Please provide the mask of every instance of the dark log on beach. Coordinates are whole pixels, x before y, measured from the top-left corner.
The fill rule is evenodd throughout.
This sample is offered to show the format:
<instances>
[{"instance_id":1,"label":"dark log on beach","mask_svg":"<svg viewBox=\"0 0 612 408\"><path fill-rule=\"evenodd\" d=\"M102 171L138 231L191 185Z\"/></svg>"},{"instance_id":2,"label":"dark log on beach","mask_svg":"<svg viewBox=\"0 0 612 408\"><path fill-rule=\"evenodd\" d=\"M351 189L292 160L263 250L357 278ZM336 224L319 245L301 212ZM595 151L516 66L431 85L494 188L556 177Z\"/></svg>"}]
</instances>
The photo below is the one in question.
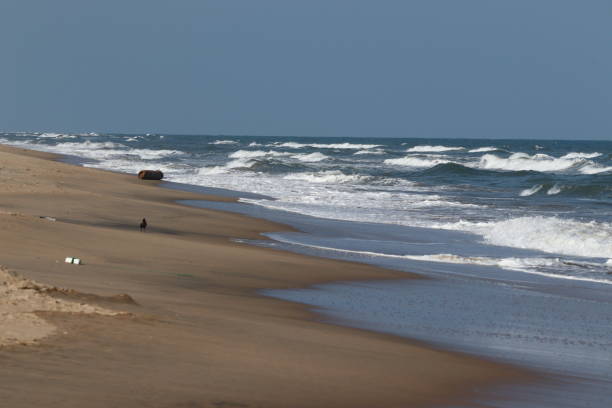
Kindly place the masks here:
<instances>
[{"instance_id":1,"label":"dark log on beach","mask_svg":"<svg viewBox=\"0 0 612 408\"><path fill-rule=\"evenodd\" d=\"M148 180L160 180L164 177L162 171L156 170L142 170L138 173L138 177L141 179Z\"/></svg>"}]
</instances>

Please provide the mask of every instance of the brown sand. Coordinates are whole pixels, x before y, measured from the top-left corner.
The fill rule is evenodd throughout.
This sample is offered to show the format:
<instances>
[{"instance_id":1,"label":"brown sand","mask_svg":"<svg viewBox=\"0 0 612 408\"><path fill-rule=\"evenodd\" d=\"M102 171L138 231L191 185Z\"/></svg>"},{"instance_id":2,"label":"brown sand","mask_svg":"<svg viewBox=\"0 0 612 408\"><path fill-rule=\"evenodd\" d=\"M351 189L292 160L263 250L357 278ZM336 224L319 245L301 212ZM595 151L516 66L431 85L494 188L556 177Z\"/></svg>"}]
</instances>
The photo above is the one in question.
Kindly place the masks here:
<instances>
[{"instance_id":1,"label":"brown sand","mask_svg":"<svg viewBox=\"0 0 612 408\"><path fill-rule=\"evenodd\" d=\"M35 312L54 312L92 314L112 316L120 315L122 313L99 307L82 302L71 301L54 296L65 292L61 289L46 285L18 276L0 266L0 346L15 344L31 344L55 333L56 327L35 314Z\"/></svg>"},{"instance_id":2,"label":"brown sand","mask_svg":"<svg viewBox=\"0 0 612 408\"><path fill-rule=\"evenodd\" d=\"M42 290L17 279L16 286L4 285L6 293L26 290L36 301L23 300L19 307L0 301L0 316L12 313L13 319L0 319L0 331L12 330L10 345L0 346L0 407L417 407L470 398L475 389L494 384L524 380L530 375L514 368L435 349L395 337L321 323L304 306L259 296L256 289L301 287L329 281L408 278L408 274L357 264L309 257L229 242L231 238L258 238L260 232L288 229L281 225L234 214L187 207L174 203L179 199L223 199L158 188L155 182L139 180L134 176L77 167L49 160L54 156L0 146L0 264L25 277L72 290ZM19 324L37 324L44 328L37 332L15 330ZM66 256L81 257L83 266L63 263ZM137 227L143 215L149 222L149 230L142 234ZM49 306L50 295L67 308Z\"/></svg>"}]
</instances>

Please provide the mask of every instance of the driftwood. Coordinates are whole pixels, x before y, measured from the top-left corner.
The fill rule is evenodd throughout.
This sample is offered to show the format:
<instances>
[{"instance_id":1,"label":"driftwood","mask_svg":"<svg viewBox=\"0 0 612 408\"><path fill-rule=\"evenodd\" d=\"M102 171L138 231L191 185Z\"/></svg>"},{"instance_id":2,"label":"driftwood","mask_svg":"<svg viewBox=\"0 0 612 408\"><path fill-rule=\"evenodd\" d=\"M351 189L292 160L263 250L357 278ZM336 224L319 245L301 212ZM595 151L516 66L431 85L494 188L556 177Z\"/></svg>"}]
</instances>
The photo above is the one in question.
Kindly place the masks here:
<instances>
[{"instance_id":1,"label":"driftwood","mask_svg":"<svg viewBox=\"0 0 612 408\"><path fill-rule=\"evenodd\" d=\"M162 171L158 170L142 170L138 173L138 177L141 179L148 180L160 180L164 177Z\"/></svg>"}]
</instances>

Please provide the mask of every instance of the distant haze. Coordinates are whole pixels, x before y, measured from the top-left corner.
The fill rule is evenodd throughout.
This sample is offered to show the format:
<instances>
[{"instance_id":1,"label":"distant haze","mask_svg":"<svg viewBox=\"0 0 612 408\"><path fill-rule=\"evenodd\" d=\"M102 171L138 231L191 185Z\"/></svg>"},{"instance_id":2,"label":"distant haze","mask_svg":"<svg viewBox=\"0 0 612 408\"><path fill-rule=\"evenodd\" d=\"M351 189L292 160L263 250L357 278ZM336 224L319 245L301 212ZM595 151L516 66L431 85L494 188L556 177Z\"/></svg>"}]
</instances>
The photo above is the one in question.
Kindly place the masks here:
<instances>
[{"instance_id":1,"label":"distant haze","mask_svg":"<svg viewBox=\"0 0 612 408\"><path fill-rule=\"evenodd\" d=\"M612 3L608 0L380 0L308 0L217 0L104 0L1 0L0 11L0 131L118 132L137 133L339 136L612 139Z\"/></svg>"}]
</instances>

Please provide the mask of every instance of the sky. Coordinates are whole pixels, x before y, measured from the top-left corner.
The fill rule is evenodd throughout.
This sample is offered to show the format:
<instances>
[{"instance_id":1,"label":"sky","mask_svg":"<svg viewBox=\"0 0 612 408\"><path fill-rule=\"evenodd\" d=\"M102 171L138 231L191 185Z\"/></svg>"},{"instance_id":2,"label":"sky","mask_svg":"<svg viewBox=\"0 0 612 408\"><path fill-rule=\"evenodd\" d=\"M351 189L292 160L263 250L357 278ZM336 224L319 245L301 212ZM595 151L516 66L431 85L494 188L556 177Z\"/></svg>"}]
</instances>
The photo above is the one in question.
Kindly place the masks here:
<instances>
[{"instance_id":1,"label":"sky","mask_svg":"<svg viewBox=\"0 0 612 408\"><path fill-rule=\"evenodd\" d=\"M612 1L606 0L221 0L1 0L0 9L0 131L30 131L313 136L529 138L578 139L612 139Z\"/></svg>"}]
</instances>

